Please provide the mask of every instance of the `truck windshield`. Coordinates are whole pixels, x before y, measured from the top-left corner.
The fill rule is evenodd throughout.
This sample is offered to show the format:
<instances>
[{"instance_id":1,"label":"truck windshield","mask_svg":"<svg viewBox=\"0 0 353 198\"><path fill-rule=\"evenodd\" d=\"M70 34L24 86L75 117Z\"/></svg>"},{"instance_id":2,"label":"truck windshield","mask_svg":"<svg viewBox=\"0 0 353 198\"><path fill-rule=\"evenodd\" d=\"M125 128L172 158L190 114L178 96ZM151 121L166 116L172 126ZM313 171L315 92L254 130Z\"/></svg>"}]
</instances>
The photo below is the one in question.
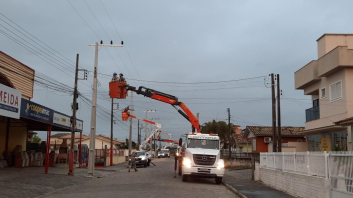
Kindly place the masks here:
<instances>
[{"instance_id":1,"label":"truck windshield","mask_svg":"<svg viewBox=\"0 0 353 198\"><path fill-rule=\"evenodd\" d=\"M188 139L187 146L189 148L195 148L212 149L219 149L219 140L215 140L201 139Z\"/></svg>"}]
</instances>

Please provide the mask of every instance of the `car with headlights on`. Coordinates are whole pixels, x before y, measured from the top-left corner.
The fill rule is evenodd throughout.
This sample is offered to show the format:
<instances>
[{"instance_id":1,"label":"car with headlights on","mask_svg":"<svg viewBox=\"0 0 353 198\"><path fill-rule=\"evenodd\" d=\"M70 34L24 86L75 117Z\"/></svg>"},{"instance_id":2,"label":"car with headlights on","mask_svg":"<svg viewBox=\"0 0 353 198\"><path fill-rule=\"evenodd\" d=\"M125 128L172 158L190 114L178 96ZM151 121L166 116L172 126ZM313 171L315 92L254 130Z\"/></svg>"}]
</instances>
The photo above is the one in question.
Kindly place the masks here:
<instances>
[{"instance_id":1,"label":"car with headlights on","mask_svg":"<svg viewBox=\"0 0 353 198\"><path fill-rule=\"evenodd\" d=\"M164 151L159 151L158 154L158 158L164 158L165 156L165 155Z\"/></svg>"},{"instance_id":2,"label":"car with headlights on","mask_svg":"<svg viewBox=\"0 0 353 198\"><path fill-rule=\"evenodd\" d=\"M151 160L150 155L144 151L137 151L136 154L137 154L137 158L135 160L137 166L139 165L143 165L145 167L150 166Z\"/></svg>"}]
</instances>

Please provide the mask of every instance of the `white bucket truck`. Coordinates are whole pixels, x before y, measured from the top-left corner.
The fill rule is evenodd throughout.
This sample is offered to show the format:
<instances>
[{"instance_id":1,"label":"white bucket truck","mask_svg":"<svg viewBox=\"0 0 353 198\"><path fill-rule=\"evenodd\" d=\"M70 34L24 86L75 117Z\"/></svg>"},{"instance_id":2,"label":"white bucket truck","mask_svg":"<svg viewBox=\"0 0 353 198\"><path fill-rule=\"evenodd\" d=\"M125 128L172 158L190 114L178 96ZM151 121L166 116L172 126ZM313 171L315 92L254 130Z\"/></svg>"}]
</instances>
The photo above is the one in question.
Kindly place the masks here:
<instances>
[{"instance_id":1,"label":"white bucket truck","mask_svg":"<svg viewBox=\"0 0 353 198\"><path fill-rule=\"evenodd\" d=\"M179 171L179 175L182 175L182 180L186 183L189 177L200 177L215 178L216 183L218 184L222 183L222 179L224 175L224 162L221 158L220 149L220 140L218 135L214 134L188 133L190 134L185 134L185 138L180 138L179 142L180 150L178 151Z\"/></svg>"}]
</instances>

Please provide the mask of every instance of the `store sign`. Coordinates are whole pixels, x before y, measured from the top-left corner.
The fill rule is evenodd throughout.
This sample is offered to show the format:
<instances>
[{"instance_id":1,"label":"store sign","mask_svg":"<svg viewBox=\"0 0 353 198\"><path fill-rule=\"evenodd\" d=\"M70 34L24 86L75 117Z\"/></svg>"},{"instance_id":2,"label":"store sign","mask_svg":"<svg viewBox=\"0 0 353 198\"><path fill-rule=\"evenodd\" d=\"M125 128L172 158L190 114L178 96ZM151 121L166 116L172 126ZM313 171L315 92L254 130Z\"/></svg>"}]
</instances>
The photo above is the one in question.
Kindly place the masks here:
<instances>
[{"instance_id":1,"label":"store sign","mask_svg":"<svg viewBox=\"0 0 353 198\"><path fill-rule=\"evenodd\" d=\"M66 116L62 114L60 114L56 112L54 112L53 120L53 124L56 124L61 126L65 126L69 128L71 128L70 117Z\"/></svg>"},{"instance_id":2,"label":"store sign","mask_svg":"<svg viewBox=\"0 0 353 198\"><path fill-rule=\"evenodd\" d=\"M70 117L66 115L58 113L59 112L54 112L53 120L53 124L54 124L66 127L70 129L71 129L71 124ZM82 132L83 126L83 122L80 120L76 120L76 128L77 130L81 130Z\"/></svg>"},{"instance_id":3,"label":"store sign","mask_svg":"<svg viewBox=\"0 0 353 198\"><path fill-rule=\"evenodd\" d=\"M22 92L15 89L9 87L2 84L0 84L0 115L7 117L18 119L20 118L21 98Z\"/></svg>"},{"instance_id":4,"label":"store sign","mask_svg":"<svg viewBox=\"0 0 353 198\"><path fill-rule=\"evenodd\" d=\"M52 124L53 122L53 110L38 104L27 100L22 98L21 103L22 103L20 115L21 117L49 124Z\"/></svg>"}]
</instances>

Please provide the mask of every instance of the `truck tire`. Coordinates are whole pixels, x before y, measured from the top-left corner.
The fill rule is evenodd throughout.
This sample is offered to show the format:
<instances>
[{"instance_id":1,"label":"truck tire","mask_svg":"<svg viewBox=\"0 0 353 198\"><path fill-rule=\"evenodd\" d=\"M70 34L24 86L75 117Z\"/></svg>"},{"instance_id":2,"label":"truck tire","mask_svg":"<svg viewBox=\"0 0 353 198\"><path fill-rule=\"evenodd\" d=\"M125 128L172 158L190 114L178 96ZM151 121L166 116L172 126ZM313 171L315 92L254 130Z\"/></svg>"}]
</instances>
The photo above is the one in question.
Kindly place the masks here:
<instances>
[{"instance_id":1,"label":"truck tire","mask_svg":"<svg viewBox=\"0 0 353 198\"><path fill-rule=\"evenodd\" d=\"M187 175L183 175L182 180L183 182L187 182L188 178L188 176Z\"/></svg>"},{"instance_id":2,"label":"truck tire","mask_svg":"<svg viewBox=\"0 0 353 198\"><path fill-rule=\"evenodd\" d=\"M178 169L178 175L181 176L182 174L182 162L183 161L179 160Z\"/></svg>"},{"instance_id":3,"label":"truck tire","mask_svg":"<svg viewBox=\"0 0 353 198\"><path fill-rule=\"evenodd\" d=\"M216 184L221 184L222 183L222 179L224 178L220 177L216 177L215 180Z\"/></svg>"}]
</instances>

